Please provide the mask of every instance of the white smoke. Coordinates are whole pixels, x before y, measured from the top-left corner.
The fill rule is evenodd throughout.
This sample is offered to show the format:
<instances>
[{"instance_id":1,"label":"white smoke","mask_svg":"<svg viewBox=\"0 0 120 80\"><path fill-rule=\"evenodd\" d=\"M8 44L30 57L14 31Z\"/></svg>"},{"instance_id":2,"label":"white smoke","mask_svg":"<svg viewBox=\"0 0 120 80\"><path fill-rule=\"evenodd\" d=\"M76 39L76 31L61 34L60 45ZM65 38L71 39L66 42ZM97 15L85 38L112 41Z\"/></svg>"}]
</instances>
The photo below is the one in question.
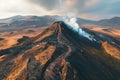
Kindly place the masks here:
<instances>
[{"instance_id":1,"label":"white smoke","mask_svg":"<svg viewBox=\"0 0 120 80\"><path fill-rule=\"evenodd\" d=\"M76 31L78 31L79 27L79 26L76 21L77 21L77 19L73 17L73 18L68 19L64 20L66 24L67 23L69 26L72 26L70 27ZM72 27L73 26L75 27Z\"/></svg>"},{"instance_id":2,"label":"white smoke","mask_svg":"<svg viewBox=\"0 0 120 80\"><path fill-rule=\"evenodd\" d=\"M71 29L78 33L78 34L83 36L87 38L92 41L97 41L95 39L91 37L92 35L88 33L81 29L78 23L77 22L77 18L73 17L63 17L60 19L59 17L59 20L61 20L65 22L69 27Z\"/></svg>"},{"instance_id":3,"label":"white smoke","mask_svg":"<svg viewBox=\"0 0 120 80\"><path fill-rule=\"evenodd\" d=\"M63 21L68 25L69 25L71 29L78 33L78 34L83 36L89 39L90 40L94 40L95 41L95 39L94 39L90 36L93 36L88 33L82 30L77 22L77 18L73 17L68 16L70 17L65 16L67 17L61 17L63 18L59 17L58 16L58 20L62 20ZM59 3L61 7L62 5L62 0L59 0ZM70 14L71 13L67 14L70 15ZM66 15L65 12L64 14Z\"/></svg>"}]
</instances>

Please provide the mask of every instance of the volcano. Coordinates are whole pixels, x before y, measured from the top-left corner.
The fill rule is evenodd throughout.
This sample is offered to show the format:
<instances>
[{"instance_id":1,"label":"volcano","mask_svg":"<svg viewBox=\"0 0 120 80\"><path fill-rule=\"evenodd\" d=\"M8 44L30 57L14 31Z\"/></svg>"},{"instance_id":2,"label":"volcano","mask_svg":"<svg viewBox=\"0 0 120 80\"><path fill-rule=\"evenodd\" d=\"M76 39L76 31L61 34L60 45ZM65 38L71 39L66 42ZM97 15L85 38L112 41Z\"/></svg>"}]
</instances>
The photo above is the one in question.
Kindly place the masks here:
<instances>
[{"instance_id":1,"label":"volcano","mask_svg":"<svg viewBox=\"0 0 120 80\"><path fill-rule=\"evenodd\" d=\"M74 29L69 28L69 25L61 21L58 21L51 25L51 27L50 27L45 30L40 34L35 37L24 39L20 39L18 44L8 49L2 50L0 52L0 80L120 80L120 41L110 36L95 32L88 29L82 29L83 31L88 33L89 34L90 34L89 38L88 38L81 34L78 34L78 32L73 30Z\"/></svg>"}]
</instances>

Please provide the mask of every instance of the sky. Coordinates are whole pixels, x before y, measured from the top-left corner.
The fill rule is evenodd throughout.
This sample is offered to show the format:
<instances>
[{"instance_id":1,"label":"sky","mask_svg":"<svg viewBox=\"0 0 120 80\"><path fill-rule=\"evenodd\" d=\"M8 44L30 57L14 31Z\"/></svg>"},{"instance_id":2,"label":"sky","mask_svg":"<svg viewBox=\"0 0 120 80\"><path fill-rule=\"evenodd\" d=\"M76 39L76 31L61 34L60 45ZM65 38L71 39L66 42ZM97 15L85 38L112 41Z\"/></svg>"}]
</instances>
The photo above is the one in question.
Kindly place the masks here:
<instances>
[{"instance_id":1,"label":"sky","mask_svg":"<svg viewBox=\"0 0 120 80\"><path fill-rule=\"evenodd\" d=\"M22 16L31 15L41 16L46 15L56 15L67 16L71 16L78 17L86 19L97 20L108 18L116 17L116 16L120 17L120 0L0 0L0 19L9 17L19 15L24 15Z\"/></svg>"}]
</instances>

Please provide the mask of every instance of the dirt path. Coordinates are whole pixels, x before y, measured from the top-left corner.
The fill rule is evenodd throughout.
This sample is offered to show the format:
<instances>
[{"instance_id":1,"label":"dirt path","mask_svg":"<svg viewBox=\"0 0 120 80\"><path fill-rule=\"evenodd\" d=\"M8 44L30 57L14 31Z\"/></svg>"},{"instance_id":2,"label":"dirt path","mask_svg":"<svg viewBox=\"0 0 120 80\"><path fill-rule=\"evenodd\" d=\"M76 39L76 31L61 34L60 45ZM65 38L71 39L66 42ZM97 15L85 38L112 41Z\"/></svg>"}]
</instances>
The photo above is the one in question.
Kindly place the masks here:
<instances>
[{"instance_id":1,"label":"dirt path","mask_svg":"<svg viewBox=\"0 0 120 80\"><path fill-rule=\"evenodd\" d=\"M70 55L71 51L72 51L71 46L68 45L61 40L62 38L62 29L60 25L62 23L57 24L57 26L55 32L59 33L57 35L58 44L59 43L66 46L67 48L67 50L64 55L62 55L57 58L52 62L50 64L46 69L46 70L44 74L45 74L43 78L43 80L49 80L50 79L54 80L58 79L56 80L61 80L62 76L61 78L62 74L60 71L61 68L60 67L62 64L64 60L65 62L65 58ZM65 76L64 74L63 76Z\"/></svg>"},{"instance_id":2,"label":"dirt path","mask_svg":"<svg viewBox=\"0 0 120 80\"><path fill-rule=\"evenodd\" d=\"M72 51L71 46L68 45L60 40L62 36L62 30L60 24L62 23L59 23L58 26L58 37L57 35L58 42L62 44L67 46L68 50L65 55L64 58L68 56L71 52Z\"/></svg>"}]
</instances>

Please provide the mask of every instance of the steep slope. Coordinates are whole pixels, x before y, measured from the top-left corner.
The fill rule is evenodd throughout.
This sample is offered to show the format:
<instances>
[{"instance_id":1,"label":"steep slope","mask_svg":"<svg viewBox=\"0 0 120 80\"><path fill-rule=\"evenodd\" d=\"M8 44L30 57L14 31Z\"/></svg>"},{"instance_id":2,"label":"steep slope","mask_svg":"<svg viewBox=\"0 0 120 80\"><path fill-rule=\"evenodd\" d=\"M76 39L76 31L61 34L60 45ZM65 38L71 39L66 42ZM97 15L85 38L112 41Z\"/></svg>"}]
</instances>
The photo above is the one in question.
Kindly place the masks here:
<instances>
[{"instance_id":1,"label":"steep slope","mask_svg":"<svg viewBox=\"0 0 120 80\"><path fill-rule=\"evenodd\" d=\"M119 80L120 78L120 61L119 57L117 57L113 56L114 52L109 51L107 50L112 48L111 47L111 46L115 48L113 51L117 50L118 52L115 53L119 56L120 45L118 40L112 38L112 37L101 34L91 31L87 29L83 29L83 30L88 33L92 36L88 36L94 40L91 40L83 35L79 35L76 31L72 30L69 25L65 24L66 23L59 21L61 22L55 22L51 27L47 29L37 36L26 40L8 49L0 51L0 80Z\"/></svg>"}]
</instances>

